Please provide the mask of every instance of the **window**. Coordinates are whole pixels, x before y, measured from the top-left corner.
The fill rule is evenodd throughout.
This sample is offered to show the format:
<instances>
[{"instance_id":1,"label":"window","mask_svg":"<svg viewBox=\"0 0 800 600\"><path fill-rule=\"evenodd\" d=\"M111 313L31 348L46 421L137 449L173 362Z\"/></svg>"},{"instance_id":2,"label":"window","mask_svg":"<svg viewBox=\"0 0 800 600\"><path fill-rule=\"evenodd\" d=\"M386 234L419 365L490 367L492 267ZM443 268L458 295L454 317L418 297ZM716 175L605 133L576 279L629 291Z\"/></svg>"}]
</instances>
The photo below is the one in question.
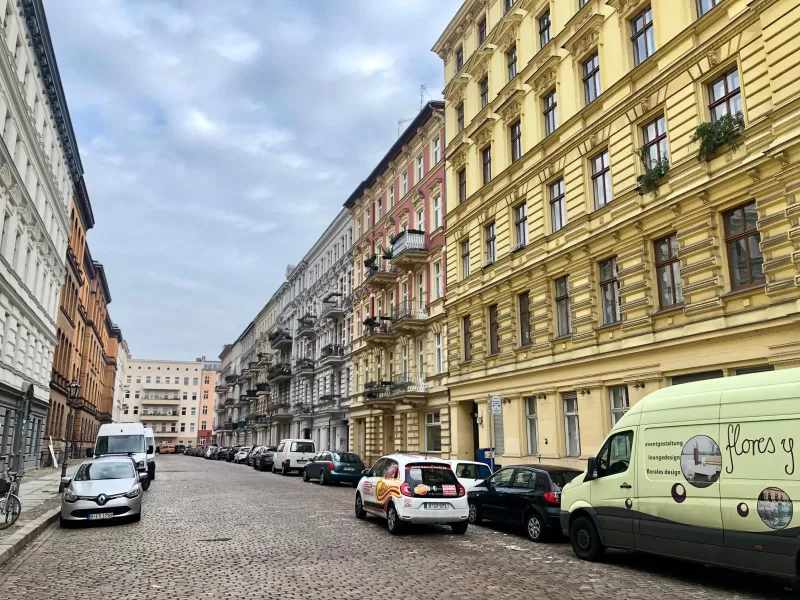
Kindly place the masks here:
<instances>
[{"instance_id":1,"label":"window","mask_svg":"<svg viewBox=\"0 0 800 600\"><path fill-rule=\"evenodd\" d=\"M440 299L442 296L442 280L441 276L442 274L441 263L437 261L434 265L434 299Z\"/></svg>"},{"instance_id":2,"label":"window","mask_svg":"<svg viewBox=\"0 0 800 600\"><path fill-rule=\"evenodd\" d=\"M591 159L592 175L592 184L595 206L596 210L610 203L612 197L611 182L608 151L605 151Z\"/></svg>"},{"instance_id":3,"label":"window","mask_svg":"<svg viewBox=\"0 0 800 600\"><path fill-rule=\"evenodd\" d=\"M207 390L205 391L203 391L203 398L204 400L208 400L208 394L209 394Z\"/></svg>"},{"instance_id":4,"label":"window","mask_svg":"<svg viewBox=\"0 0 800 600\"><path fill-rule=\"evenodd\" d=\"M557 332L559 337L570 335L572 334L571 315L571 305L569 293L569 276L565 275L555 281L556 312L557 320Z\"/></svg>"},{"instance_id":5,"label":"window","mask_svg":"<svg viewBox=\"0 0 800 600\"><path fill-rule=\"evenodd\" d=\"M375 212L376 216L376 220L379 221L381 220L383 214L382 207L382 199L383 198L379 197L376 200L376 207Z\"/></svg>"},{"instance_id":6,"label":"window","mask_svg":"<svg viewBox=\"0 0 800 600\"><path fill-rule=\"evenodd\" d=\"M191 407L190 414L192 416L196 416L196 407Z\"/></svg>"},{"instance_id":7,"label":"window","mask_svg":"<svg viewBox=\"0 0 800 600\"><path fill-rule=\"evenodd\" d=\"M629 409L629 402L627 386L626 385L609 387L609 394L611 413L611 426L613 427Z\"/></svg>"},{"instance_id":8,"label":"window","mask_svg":"<svg viewBox=\"0 0 800 600\"><path fill-rule=\"evenodd\" d=\"M549 185L549 196L551 212L552 231L555 232L566 226L566 203L564 191L564 183L563 178Z\"/></svg>"},{"instance_id":9,"label":"window","mask_svg":"<svg viewBox=\"0 0 800 600\"><path fill-rule=\"evenodd\" d=\"M526 400L526 412L528 452L529 455L539 455L538 444L538 429L537 414L536 397L528 397Z\"/></svg>"},{"instance_id":10,"label":"window","mask_svg":"<svg viewBox=\"0 0 800 600\"><path fill-rule=\"evenodd\" d=\"M487 22L485 17L484 17L478 21L477 31L478 45L482 44L486 40L487 34Z\"/></svg>"},{"instance_id":11,"label":"window","mask_svg":"<svg viewBox=\"0 0 800 600\"><path fill-rule=\"evenodd\" d=\"M186 411L187 411L186 407L181 407L181 414L182 416L186 416Z\"/></svg>"},{"instance_id":12,"label":"window","mask_svg":"<svg viewBox=\"0 0 800 600\"><path fill-rule=\"evenodd\" d=\"M394 182L392 182L392 184L389 190L389 208L392 208L394 205L395 197Z\"/></svg>"},{"instance_id":13,"label":"window","mask_svg":"<svg viewBox=\"0 0 800 600\"><path fill-rule=\"evenodd\" d=\"M462 278L468 277L470 272L470 259L469 240L465 240L461 242L461 266Z\"/></svg>"},{"instance_id":14,"label":"window","mask_svg":"<svg viewBox=\"0 0 800 600\"><path fill-rule=\"evenodd\" d=\"M587 104L591 103L601 92L599 64L599 55L596 53L583 62L583 78L585 102Z\"/></svg>"},{"instance_id":15,"label":"window","mask_svg":"<svg viewBox=\"0 0 800 600\"><path fill-rule=\"evenodd\" d=\"M698 0L698 16L702 16L712 9L714 7L719 4L723 0Z\"/></svg>"},{"instance_id":16,"label":"window","mask_svg":"<svg viewBox=\"0 0 800 600\"><path fill-rule=\"evenodd\" d=\"M481 152L482 160L483 185L488 184L491 180L491 145L484 148Z\"/></svg>"},{"instance_id":17,"label":"window","mask_svg":"<svg viewBox=\"0 0 800 600\"><path fill-rule=\"evenodd\" d=\"M186 427L185 423L180 423L180 432L184 432L186 431Z\"/></svg>"},{"instance_id":18,"label":"window","mask_svg":"<svg viewBox=\"0 0 800 600\"><path fill-rule=\"evenodd\" d=\"M459 203L465 202L467 198L466 177L466 169L462 168L457 174L458 192Z\"/></svg>"},{"instance_id":19,"label":"window","mask_svg":"<svg viewBox=\"0 0 800 600\"><path fill-rule=\"evenodd\" d=\"M763 270L763 256L760 249L760 235L757 229L757 214L755 201L727 212L724 216L725 226L725 238L728 251L728 259L730 264L731 286L733 290L739 289L753 285L764 283L765 277Z\"/></svg>"},{"instance_id":20,"label":"window","mask_svg":"<svg viewBox=\"0 0 800 600\"><path fill-rule=\"evenodd\" d=\"M465 362L471 360L471 319L469 315L462 317L462 327L464 358Z\"/></svg>"},{"instance_id":21,"label":"window","mask_svg":"<svg viewBox=\"0 0 800 600\"><path fill-rule=\"evenodd\" d=\"M437 375L442 373L442 337L441 333L435 333L435 372Z\"/></svg>"},{"instance_id":22,"label":"window","mask_svg":"<svg viewBox=\"0 0 800 600\"><path fill-rule=\"evenodd\" d=\"M551 25L550 12L549 10L539 17L539 34L540 48L542 48L550 41L551 37Z\"/></svg>"},{"instance_id":23,"label":"window","mask_svg":"<svg viewBox=\"0 0 800 600\"><path fill-rule=\"evenodd\" d=\"M511 150L511 163L516 162L522 155L521 132L521 121L518 120L509 127Z\"/></svg>"},{"instance_id":24,"label":"window","mask_svg":"<svg viewBox=\"0 0 800 600\"><path fill-rule=\"evenodd\" d=\"M151 383L151 376L146 376L145 381L147 384Z\"/></svg>"},{"instance_id":25,"label":"window","mask_svg":"<svg viewBox=\"0 0 800 600\"><path fill-rule=\"evenodd\" d=\"M127 415L128 413L129 415L129 409L127 405L124 405L123 408L123 414Z\"/></svg>"},{"instance_id":26,"label":"window","mask_svg":"<svg viewBox=\"0 0 800 600\"><path fill-rule=\"evenodd\" d=\"M418 360L417 358L418 376L421 383L423 381L424 373L425 360L424 347L424 340L418 340ZM381 363L378 363L379 368ZM380 376L378 379L380 380Z\"/></svg>"},{"instance_id":27,"label":"window","mask_svg":"<svg viewBox=\"0 0 800 600\"><path fill-rule=\"evenodd\" d=\"M421 181L424 175L424 168L423 155L419 155L417 158L417 182Z\"/></svg>"},{"instance_id":28,"label":"window","mask_svg":"<svg viewBox=\"0 0 800 600\"><path fill-rule=\"evenodd\" d=\"M511 81L517 74L517 56L516 45L512 45L506 53L508 80Z\"/></svg>"},{"instance_id":29,"label":"window","mask_svg":"<svg viewBox=\"0 0 800 600\"><path fill-rule=\"evenodd\" d=\"M136 384L141 383L141 376L137 376L136 379Z\"/></svg>"},{"instance_id":30,"label":"window","mask_svg":"<svg viewBox=\"0 0 800 600\"><path fill-rule=\"evenodd\" d=\"M740 89L740 84L738 70L735 68L720 77L709 85L709 108L713 122L725 115L735 115L742 112L742 103Z\"/></svg>"},{"instance_id":31,"label":"window","mask_svg":"<svg viewBox=\"0 0 800 600\"><path fill-rule=\"evenodd\" d=\"M434 219L433 226L434 230L439 228L442 224L441 213L441 195L434 196L433 205L433 215Z\"/></svg>"},{"instance_id":32,"label":"window","mask_svg":"<svg viewBox=\"0 0 800 600\"><path fill-rule=\"evenodd\" d=\"M433 160L434 164L438 164L441 158L440 142L440 138L438 136L433 139ZM391 190L391 200L393 204L393 190Z\"/></svg>"},{"instance_id":33,"label":"window","mask_svg":"<svg viewBox=\"0 0 800 600\"><path fill-rule=\"evenodd\" d=\"M486 262L490 264L494 262L496 258L496 245L495 247L496 239L495 235L496 231L495 224L494 222L485 227L486 249Z\"/></svg>"},{"instance_id":34,"label":"window","mask_svg":"<svg viewBox=\"0 0 800 600\"><path fill-rule=\"evenodd\" d=\"M420 232L425 230L424 209L419 209L416 214L416 220L417 228Z\"/></svg>"},{"instance_id":35,"label":"window","mask_svg":"<svg viewBox=\"0 0 800 600\"><path fill-rule=\"evenodd\" d=\"M464 104L460 103L456 108L457 127L457 131L459 132L463 131L464 127Z\"/></svg>"},{"instance_id":36,"label":"window","mask_svg":"<svg viewBox=\"0 0 800 600\"><path fill-rule=\"evenodd\" d=\"M140 397L140 393L139 391L135 391L134 396L135 399L139 399Z\"/></svg>"},{"instance_id":37,"label":"window","mask_svg":"<svg viewBox=\"0 0 800 600\"><path fill-rule=\"evenodd\" d=\"M504 12L508 13L507 12L512 9L515 3L515 0L504 0Z\"/></svg>"},{"instance_id":38,"label":"window","mask_svg":"<svg viewBox=\"0 0 800 600\"><path fill-rule=\"evenodd\" d=\"M544 111L543 109L544 118L545 136L552 134L557 129L557 101L556 92L554 89L543 98Z\"/></svg>"},{"instance_id":39,"label":"window","mask_svg":"<svg viewBox=\"0 0 800 600\"><path fill-rule=\"evenodd\" d=\"M205 376L204 379L204 383L205 385L209 385L210 384L210 380L209 376Z\"/></svg>"},{"instance_id":40,"label":"window","mask_svg":"<svg viewBox=\"0 0 800 600\"><path fill-rule=\"evenodd\" d=\"M134 406L133 409L133 413L134 415L139 414L139 408L138 406Z\"/></svg>"},{"instance_id":41,"label":"window","mask_svg":"<svg viewBox=\"0 0 800 600\"><path fill-rule=\"evenodd\" d=\"M662 115L649 122L642 128L644 155L650 163L645 166L650 169L663 159L668 158L668 153L667 140L664 115Z\"/></svg>"},{"instance_id":42,"label":"window","mask_svg":"<svg viewBox=\"0 0 800 600\"><path fill-rule=\"evenodd\" d=\"M634 436L632 431L625 431L611 437L602 448L598 454L596 463L597 467L596 473L596 477L600 478L626 472L629 467Z\"/></svg>"},{"instance_id":43,"label":"window","mask_svg":"<svg viewBox=\"0 0 800 600\"><path fill-rule=\"evenodd\" d=\"M464 62L464 58L463 47L460 46L456 49L455 54L455 61L456 73L462 69Z\"/></svg>"},{"instance_id":44,"label":"window","mask_svg":"<svg viewBox=\"0 0 800 600\"><path fill-rule=\"evenodd\" d=\"M498 310L498 305L495 304L488 307L489 342L489 355L499 354L499 333Z\"/></svg>"},{"instance_id":45,"label":"window","mask_svg":"<svg viewBox=\"0 0 800 600\"><path fill-rule=\"evenodd\" d=\"M183 392L182 397L183 400L187 400L188 398L188 394L187 392Z\"/></svg>"},{"instance_id":46,"label":"window","mask_svg":"<svg viewBox=\"0 0 800 600\"><path fill-rule=\"evenodd\" d=\"M425 450L429 452L441 452L441 432L440 411L425 414Z\"/></svg>"},{"instance_id":47,"label":"window","mask_svg":"<svg viewBox=\"0 0 800 600\"><path fill-rule=\"evenodd\" d=\"M566 454L570 457L576 457L580 456L580 440L577 393L573 392L563 394L563 398L565 421Z\"/></svg>"},{"instance_id":48,"label":"window","mask_svg":"<svg viewBox=\"0 0 800 600\"><path fill-rule=\"evenodd\" d=\"M615 323L621 320L620 309L619 282L616 276L618 272L616 258L612 257L608 259L600 262L600 281L601 297L604 325Z\"/></svg>"},{"instance_id":49,"label":"window","mask_svg":"<svg viewBox=\"0 0 800 600\"><path fill-rule=\"evenodd\" d=\"M192 400L195 401L197 400L197 394L198 393L194 392L192 394Z\"/></svg>"},{"instance_id":50,"label":"window","mask_svg":"<svg viewBox=\"0 0 800 600\"><path fill-rule=\"evenodd\" d=\"M589 0L579 0L579 9L583 7L587 4L588 4Z\"/></svg>"},{"instance_id":51,"label":"window","mask_svg":"<svg viewBox=\"0 0 800 600\"><path fill-rule=\"evenodd\" d=\"M530 313L530 303L529 292L524 292L518 295L519 319L520 346L527 346L531 344Z\"/></svg>"},{"instance_id":52,"label":"window","mask_svg":"<svg viewBox=\"0 0 800 600\"><path fill-rule=\"evenodd\" d=\"M156 384L160 384L161 382L161 378L160 376L156 376L155 378L155 382Z\"/></svg>"},{"instance_id":53,"label":"window","mask_svg":"<svg viewBox=\"0 0 800 600\"><path fill-rule=\"evenodd\" d=\"M480 97L480 104L482 109L488 105L489 101L489 84L488 77L484 77L479 83Z\"/></svg>"},{"instance_id":54,"label":"window","mask_svg":"<svg viewBox=\"0 0 800 600\"><path fill-rule=\"evenodd\" d=\"M189 383L189 379L188 377L184 377L184 385L188 385Z\"/></svg>"},{"instance_id":55,"label":"window","mask_svg":"<svg viewBox=\"0 0 800 600\"><path fill-rule=\"evenodd\" d=\"M202 409L202 413L203 415L207 415L208 413L208 406L203 406Z\"/></svg>"},{"instance_id":56,"label":"window","mask_svg":"<svg viewBox=\"0 0 800 600\"><path fill-rule=\"evenodd\" d=\"M408 193L408 174L405 170L402 174L402 194L405 195Z\"/></svg>"},{"instance_id":57,"label":"window","mask_svg":"<svg viewBox=\"0 0 800 600\"><path fill-rule=\"evenodd\" d=\"M633 43L634 57L634 64L638 65L654 53L655 49L654 29L652 19L652 8L649 5L630 20L632 33L631 38Z\"/></svg>"},{"instance_id":58,"label":"window","mask_svg":"<svg viewBox=\"0 0 800 600\"><path fill-rule=\"evenodd\" d=\"M515 207L514 211L515 225L516 249L520 249L527 245L528 240L527 219L527 205L524 203Z\"/></svg>"},{"instance_id":59,"label":"window","mask_svg":"<svg viewBox=\"0 0 800 600\"><path fill-rule=\"evenodd\" d=\"M680 273L680 262L677 255L678 251L678 245L676 235L672 234L655 242L655 263L657 274L659 301L661 310L683 304L682 285Z\"/></svg>"}]
</instances>

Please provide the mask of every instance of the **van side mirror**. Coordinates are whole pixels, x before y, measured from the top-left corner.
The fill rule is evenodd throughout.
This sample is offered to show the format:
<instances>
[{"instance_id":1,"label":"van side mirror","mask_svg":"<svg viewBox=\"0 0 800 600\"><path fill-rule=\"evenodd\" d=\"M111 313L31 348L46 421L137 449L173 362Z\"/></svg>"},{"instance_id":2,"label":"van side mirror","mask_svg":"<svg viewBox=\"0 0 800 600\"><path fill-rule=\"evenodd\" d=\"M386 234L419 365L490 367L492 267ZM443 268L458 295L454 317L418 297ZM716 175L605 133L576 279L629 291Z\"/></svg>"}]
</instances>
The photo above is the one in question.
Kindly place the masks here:
<instances>
[{"instance_id":1,"label":"van side mirror","mask_svg":"<svg viewBox=\"0 0 800 600\"><path fill-rule=\"evenodd\" d=\"M86 457L91 458L93 457L93 448L87 448L86 451Z\"/></svg>"},{"instance_id":2,"label":"van side mirror","mask_svg":"<svg viewBox=\"0 0 800 600\"><path fill-rule=\"evenodd\" d=\"M154 447L151 445L150 444L147 448L147 453L149 454L153 454L154 452Z\"/></svg>"},{"instance_id":3,"label":"van side mirror","mask_svg":"<svg viewBox=\"0 0 800 600\"><path fill-rule=\"evenodd\" d=\"M587 472L584 481L589 481L597 479L597 468L596 457L590 456L587 461Z\"/></svg>"}]
</instances>

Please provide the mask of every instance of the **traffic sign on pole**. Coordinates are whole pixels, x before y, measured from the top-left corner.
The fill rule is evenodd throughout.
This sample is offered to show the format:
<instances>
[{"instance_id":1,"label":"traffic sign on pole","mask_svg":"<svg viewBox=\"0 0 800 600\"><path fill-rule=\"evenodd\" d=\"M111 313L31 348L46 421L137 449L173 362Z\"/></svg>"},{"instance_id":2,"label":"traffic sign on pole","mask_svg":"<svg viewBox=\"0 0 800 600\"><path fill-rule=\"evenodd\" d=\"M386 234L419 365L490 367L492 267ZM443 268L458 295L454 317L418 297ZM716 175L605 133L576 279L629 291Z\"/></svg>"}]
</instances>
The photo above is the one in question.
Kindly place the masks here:
<instances>
[{"instance_id":1,"label":"traffic sign on pole","mask_svg":"<svg viewBox=\"0 0 800 600\"><path fill-rule=\"evenodd\" d=\"M498 416L502 414L502 401L501 397L497 395L492 395L494 396L490 396L489 401L491 413L493 415Z\"/></svg>"}]
</instances>

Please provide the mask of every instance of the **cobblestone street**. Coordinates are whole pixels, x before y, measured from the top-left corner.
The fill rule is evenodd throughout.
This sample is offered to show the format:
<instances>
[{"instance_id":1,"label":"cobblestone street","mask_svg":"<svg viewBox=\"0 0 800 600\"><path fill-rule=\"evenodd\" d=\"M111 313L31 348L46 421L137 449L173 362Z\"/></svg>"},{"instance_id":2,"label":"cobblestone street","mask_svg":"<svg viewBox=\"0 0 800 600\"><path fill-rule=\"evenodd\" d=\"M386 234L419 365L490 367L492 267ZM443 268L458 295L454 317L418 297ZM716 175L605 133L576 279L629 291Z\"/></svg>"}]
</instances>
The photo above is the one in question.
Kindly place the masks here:
<instances>
[{"instance_id":1,"label":"cobblestone street","mask_svg":"<svg viewBox=\"0 0 800 600\"><path fill-rule=\"evenodd\" d=\"M674 561L619 552L610 553L605 563L593 564L577 561L566 541L539 545L529 542L520 532L494 527L471 527L465 537L452 535L449 528L419 528L403 538L391 537L380 520L356 521L352 512L353 488L304 484L300 477L259 473L247 467L182 456L161 456L156 479L146 495L142 523L63 530L54 525L0 570L0 598L36 600L86 598L104 599L287 598L375 599L402 593L406 597L445 598L550 598L587 600L593 598L641 598L654 599L796 597L785 582Z\"/></svg>"}]
</instances>

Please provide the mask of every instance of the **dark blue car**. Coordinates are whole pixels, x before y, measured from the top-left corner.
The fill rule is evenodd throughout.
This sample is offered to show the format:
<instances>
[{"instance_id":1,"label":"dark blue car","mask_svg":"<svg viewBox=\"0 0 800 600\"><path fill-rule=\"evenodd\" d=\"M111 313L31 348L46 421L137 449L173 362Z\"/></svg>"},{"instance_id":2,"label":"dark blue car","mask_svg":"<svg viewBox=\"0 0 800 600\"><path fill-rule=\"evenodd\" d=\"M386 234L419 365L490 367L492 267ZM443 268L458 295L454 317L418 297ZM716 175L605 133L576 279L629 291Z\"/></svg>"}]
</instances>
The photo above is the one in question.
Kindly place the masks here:
<instances>
[{"instance_id":1,"label":"dark blue car","mask_svg":"<svg viewBox=\"0 0 800 600\"><path fill-rule=\"evenodd\" d=\"M305 466L303 472L303 481L309 481L315 478L322 486L332 482L349 483L356 487L360 479L364 466L362 461L358 455L350 452L339 452L323 451L314 456Z\"/></svg>"}]
</instances>

